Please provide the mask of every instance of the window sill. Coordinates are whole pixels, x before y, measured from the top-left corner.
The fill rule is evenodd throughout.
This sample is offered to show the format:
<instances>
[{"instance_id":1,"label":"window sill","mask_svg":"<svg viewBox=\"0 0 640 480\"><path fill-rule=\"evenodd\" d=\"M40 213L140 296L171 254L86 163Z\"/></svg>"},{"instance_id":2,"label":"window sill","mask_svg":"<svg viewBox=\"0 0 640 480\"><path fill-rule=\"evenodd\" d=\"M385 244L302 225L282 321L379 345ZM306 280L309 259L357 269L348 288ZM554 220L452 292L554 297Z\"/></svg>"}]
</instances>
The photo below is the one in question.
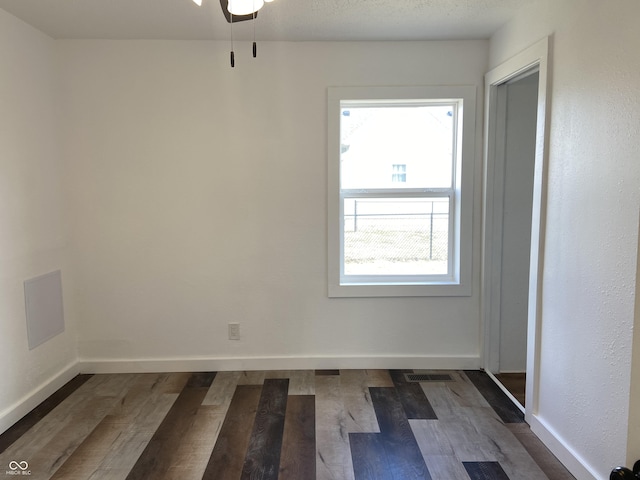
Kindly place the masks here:
<instances>
[{"instance_id":1,"label":"window sill","mask_svg":"<svg viewBox=\"0 0 640 480\"><path fill-rule=\"evenodd\" d=\"M385 297L460 297L473 295L471 285L457 283L417 284L398 284L394 285L386 284L332 284L330 283L328 287L328 295L330 298Z\"/></svg>"}]
</instances>

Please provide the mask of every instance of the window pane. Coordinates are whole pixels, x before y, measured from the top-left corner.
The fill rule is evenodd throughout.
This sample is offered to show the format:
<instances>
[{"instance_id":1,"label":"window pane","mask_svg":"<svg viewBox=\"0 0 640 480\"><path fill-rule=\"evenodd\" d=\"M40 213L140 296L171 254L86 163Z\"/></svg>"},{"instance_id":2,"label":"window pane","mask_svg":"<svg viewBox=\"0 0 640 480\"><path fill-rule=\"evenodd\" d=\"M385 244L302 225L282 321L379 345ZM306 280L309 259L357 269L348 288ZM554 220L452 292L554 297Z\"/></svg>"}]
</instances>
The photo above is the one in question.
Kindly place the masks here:
<instances>
[{"instance_id":1,"label":"window pane","mask_svg":"<svg viewBox=\"0 0 640 480\"><path fill-rule=\"evenodd\" d=\"M399 198L395 199L347 198L344 202L344 275L446 275L448 271L449 198Z\"/></svg>"},{"instance_id":2,"label":"window pane","mask_svg":"<svg viewBox=\"0 0 640 480\"><path fill-rule=\"evenodd\" d=\"M454 105L368 106L354 106L343 102L341 109L341 189L419 188L451 188L453 179Z\"/></svg>"}]
</instances>

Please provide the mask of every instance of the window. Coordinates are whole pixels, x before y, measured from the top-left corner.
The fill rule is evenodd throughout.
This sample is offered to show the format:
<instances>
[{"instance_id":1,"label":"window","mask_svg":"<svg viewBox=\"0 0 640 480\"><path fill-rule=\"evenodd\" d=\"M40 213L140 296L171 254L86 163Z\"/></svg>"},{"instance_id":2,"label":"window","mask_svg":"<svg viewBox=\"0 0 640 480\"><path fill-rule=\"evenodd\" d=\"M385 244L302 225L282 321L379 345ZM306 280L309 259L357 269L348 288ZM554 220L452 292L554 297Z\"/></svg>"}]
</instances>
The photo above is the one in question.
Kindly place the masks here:
<instances>
[{"instance_id":1,"label":"window","mask_svg":"<svg viewBox=\"0 0 640 480\"><path fill-rule=\"evenodd\" d=\"M392 182L397 183L406 183L406 164L392 164Z\"/></svg>"},{"instance_id":2,"label":"window","mask_svg":"<svg viewBox=\"0 0 640 480\"><path fill-rule=\"evenodd\" d=\"M347 87L329 88L329 296L385 296L470 295L472 228L473 160L475 118L475 87Z\"/></svg>"}]
</instances>

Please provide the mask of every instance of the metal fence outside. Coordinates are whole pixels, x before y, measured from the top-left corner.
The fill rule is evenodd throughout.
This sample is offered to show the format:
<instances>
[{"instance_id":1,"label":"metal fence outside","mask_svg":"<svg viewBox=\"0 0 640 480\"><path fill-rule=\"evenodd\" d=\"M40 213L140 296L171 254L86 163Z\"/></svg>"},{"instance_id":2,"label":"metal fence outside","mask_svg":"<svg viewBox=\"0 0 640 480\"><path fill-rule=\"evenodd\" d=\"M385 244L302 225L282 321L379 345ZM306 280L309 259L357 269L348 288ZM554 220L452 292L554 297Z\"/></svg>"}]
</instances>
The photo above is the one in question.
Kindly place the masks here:
<instances>
[{"instance_id":1,"label":"metal fence outside","mask_svg":"<svg viewBox=\"0 0 640 480\"><path fill-rule=\"evenodd\" d=\"M382 263L386 264L420 262L446 262L448 257L448 234L449 224L448 199L424 200L426 199L396 201L368 199L362 200L354 199L344 217L344 255L345 267L351 264L371 264Z\"/></svg>"}]
</instances>

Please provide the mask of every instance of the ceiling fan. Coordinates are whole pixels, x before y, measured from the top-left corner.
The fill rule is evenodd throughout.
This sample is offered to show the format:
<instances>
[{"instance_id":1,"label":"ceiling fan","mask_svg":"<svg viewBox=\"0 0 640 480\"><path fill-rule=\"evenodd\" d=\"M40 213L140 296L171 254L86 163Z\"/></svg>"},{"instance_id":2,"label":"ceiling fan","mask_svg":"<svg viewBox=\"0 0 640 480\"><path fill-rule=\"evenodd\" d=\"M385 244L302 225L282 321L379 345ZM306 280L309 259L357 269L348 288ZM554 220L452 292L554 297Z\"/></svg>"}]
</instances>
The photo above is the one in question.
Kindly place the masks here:
<instances>
[{"instance_id":1,"label":"ceiling fan","mask_svg":"<svg viewBox=\"0 0 640 480\"><path fill-rule=\"evenodd\" d=\"M230 58L231 68L235 67L235 56L233 48L233 24L239 22L249 20L255 20L259 10L263 7L265 2L269 3L274 0L220 0L221 7L227 21L231 26L231 47ZM254 24L253 58L257 57L257 44L255 40L255 22ZM203 0L192 0L196 5L201 6Z\"/></svg>"},{"instance_id":2,"label":"ceiling fan","mask_svg":"<svg viewBox=\"0 0 640 480\"><path fill-rule=\"evenodd\" d=\"M248 20L252 20L257 18L258 12L264 5L265 2L269 3L274 0L220 0L220 4L224 15L228 23L235 23ZM198 6L202 6L202 0L193 0Z\"/></svg>"}]
</instances>

